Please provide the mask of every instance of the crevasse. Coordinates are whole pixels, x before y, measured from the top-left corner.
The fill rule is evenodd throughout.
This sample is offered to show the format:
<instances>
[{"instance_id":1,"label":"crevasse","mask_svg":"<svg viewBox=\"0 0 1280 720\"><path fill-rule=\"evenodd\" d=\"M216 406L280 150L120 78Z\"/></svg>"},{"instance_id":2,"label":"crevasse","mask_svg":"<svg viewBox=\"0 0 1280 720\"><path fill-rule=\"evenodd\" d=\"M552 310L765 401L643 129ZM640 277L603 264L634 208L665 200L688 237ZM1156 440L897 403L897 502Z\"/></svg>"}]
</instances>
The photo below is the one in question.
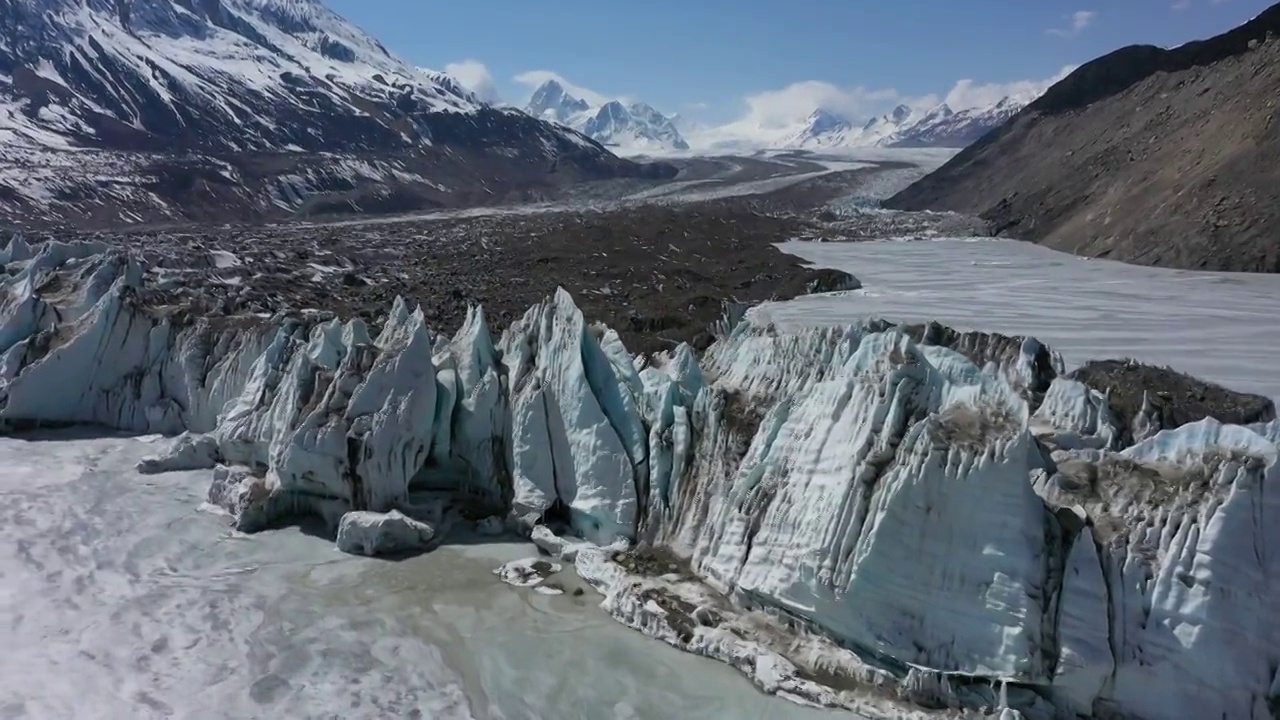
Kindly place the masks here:
<instances>
[{"instance_id":1,"label":"crevasse","mask_svg":"<svg viewBox=\"0 0 1280 720\"><path fill-rule=\"evenodd\" d=\"M1207 421L1145 433L1127 449L1104 395L1058 375L1061 364L1039 343L983 336L937 345L933 326L918 334L880 322L786 334L745 321L720 323L718 340L700 360L686 345L656 357L631 357L613 331L590 324L563 290L531 309L494 343L478 307L451 339L435 335L414 307L398 299L377 331L318 312L200 319L149 287L146 263L97 244L26 244L18 238L0 253L7 273L0 329L0 420L7 429L77 423L176 436L166 453L143 462L143 471L211 468L210 499L252 531L303 513L323 518L358 553L439 539L447 533L440 497L468 518L499 516L566 558L605 593L605 608L628 624L737 665L766 689L869 712L867 687L909 698L1042 715L1270 718L1280 704L1280 624L1274 618L1280 569L1280 433L1275 422L1246 427ZM660 570L645 570L640 557L663 557Z\"/></svg>"}]
</instances>

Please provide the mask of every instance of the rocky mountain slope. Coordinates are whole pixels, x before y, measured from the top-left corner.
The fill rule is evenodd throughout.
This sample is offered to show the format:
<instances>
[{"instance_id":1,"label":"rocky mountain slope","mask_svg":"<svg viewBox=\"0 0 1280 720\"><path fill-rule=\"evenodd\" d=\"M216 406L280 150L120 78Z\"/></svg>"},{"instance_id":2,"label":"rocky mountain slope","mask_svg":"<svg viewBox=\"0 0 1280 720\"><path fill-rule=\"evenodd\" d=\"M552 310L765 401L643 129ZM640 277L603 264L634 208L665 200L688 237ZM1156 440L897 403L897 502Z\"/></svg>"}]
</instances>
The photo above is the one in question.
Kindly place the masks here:
<instances>
[{"instance_id":1,"label":"rocky mountain slope","mask_svg":"<svg viewBox=\"0 0 1280 720\"><path fill-rule=\"evenodd\" d=\"M902 104L889 113L874 118L860 125L827 109L816 109L802 128L783 141L783 147L813 149L844 147L921 147L962 148L972 143L1016 114L1026 103L1022 100L1007 96L992 106L969 108L956 112L944 103L928 110L920 110Z\"/></svg>"},{"instance_id":2,"label":"rocky mountain slope","mask_svg":"<svg viewBox=\"0 0 1280 720\"><path fill-rule=\"evenodd\" d=\"M982 215L997 233L1035 241L1078 254L1149 264L1198 269L1280 272L1280 39L1280 4L1228 33L1168 50L1149 46L1129 46L1086 64L1048 90L1013 119L886 203L891 208L949 210Z\"/></svg>"},{"instance_id":3,"label":"rocky mountain slope","mask_svg":"<svg viewBox=\"0 0 1280 720\"><path fill-rule=\"evenodd\" d=\"M766 691L875 717L1140 718L1268 717L1280 698L1280 625L1272 610L1280 600L1280 494L1280 430L1272 403L1195 383L1185 408L1142 368L1125 364L1065 377L1061 358L1033 339L874 322L789 333L729 314L712 328L717 340L700 357L685 343L651 355L632 356L616 331L590 321L563 289L528 309L495 339L475 307L452 337L433 333L421 309L397 297L373 325L310 309L275 314L191 311L206 285L181 278L218 267L216 250L172 255L152 247L130 252L101 243L14 243L0 252L10 302L0 312L0 426L88 424L176 436L138 466L144 473L209 469L208 502L226 510L239 530L251 533L303 515L323 519L344 549L364 553L427 548L447 540L453 527L494 534L518 529L601 591L601 608L622 622L684 649L732 662ZM1148 390L1140 406L1116 412L1109 398L1112 382ZM1213 420L1202 402L1239 410Z\"/></svg>"},{"instance_id":4,"label":"rocky mountain slope","mask_svg":"<svg viewBox=\"0 0 1280 720\"><path fill-rule=\"evenodd\" d=\"M616 157L581 134L510 111L489 108L447 76L415 69L315 0L0 0L0 213L2 217L86 217L112 221L272 216L328 205L359 211L491 201L514 189L554 185L571 180L671 171L645 168Z\"/></svg>"},{"instance_id":5,"label":"rocky mountain slope","mask_svg":"<svg viewBox=\"0 0 1280 720\"><path fill-rule=\"evenodd\" d=\"M570 127L607 146L628 152L647 152L667 150L686 150L690 147L677 128L673 118L664 115L651 106L641 102L624 103L618 100L609 100L594 106L584 99L574 96L555 80L548 80L534 91L525 109L532 116Z\"/></svg>"}]
</instances>

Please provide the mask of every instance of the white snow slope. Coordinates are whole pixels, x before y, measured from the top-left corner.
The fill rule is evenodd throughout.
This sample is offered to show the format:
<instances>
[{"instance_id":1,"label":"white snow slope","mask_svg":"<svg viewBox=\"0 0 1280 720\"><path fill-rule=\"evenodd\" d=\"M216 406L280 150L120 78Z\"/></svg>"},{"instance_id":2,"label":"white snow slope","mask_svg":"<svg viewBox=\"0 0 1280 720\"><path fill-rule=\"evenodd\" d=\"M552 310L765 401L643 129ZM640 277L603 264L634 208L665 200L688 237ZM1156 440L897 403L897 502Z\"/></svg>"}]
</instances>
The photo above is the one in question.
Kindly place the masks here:
<instances>
[{"instance_id":1,"label":"white snow slope","mask_svg":"<svg viewBox=\"0 0 1280 720\"><path fill-rule=\"evenodd\" d=\"M571 95L557 80L548 80L536 89L524 110L535 117L570 127L605 145L629 154L659 152L666 150L688 150L689 146L672 120L644 102L625 102L618 100L608 100L592 106L587 100Z\"/></svg>"},{"instance_id":2,"label":"white snow slope","mask_svg":"<svg viewBox=\"0 0 1280 720\"><path fill-rule=\"evenodd\" d=\"M320 515L336 528L348 511L413 513L418 491L446 492L507 511L519 523L562 522L586 543L558 539L548 525L533 527L535 541L561 555L606 594L603 604L617 619L693 651L726 659L773 693L886 717L885 698L898 697L1015 716L1052 717L1055 712L1138 717L1268 717L1280 696L1280 625L1274 617L1280 566L1280 423L1243 427L1207 420L1177 428L1141 427L1137 444L1121 450L1104 396L1047 372L1062 361L1034 340L989 338L960 352L918 344L887 322L791 333L727 319L700 364L687 346L646 361L631 357L611 330L587 324L566 292L532 308L494 345L477 310L452 340L431 334L419 312L397 301L375 339L364 324L308 316L211 320L148 307L148 267L139 259L93 244L28 246L16 240L4 253L7 299L0 322L0 418L9 428L39 423L96 423L127 430L183 434L169 451L142 464L146 472L235 466L215 472L209 498L250 530L299 512ZM655 573L628 559L669 556ZM1048 390L1038 408L1028 404L1029 389Z\"/></svg>"},{"instance_id":3,"label":"white snow slope","mask_svg":"<svg viewBox=\"0 0 1280 720\"><path fill-rule=\"evenodd\" d=\"M132 135L132 144L178 138L194 142L193 130L220 129L204 139L230 150L308 148L335 139L316 136L328 123L345 122L356 146L398 119L373 106L413 108L418 112L473 111L482 103L446 75L421 71L387 52L377 41L314 0L136 0L127 4L98 0L10 0L4 5L5 25L0 34L0 97L14 104L0 108L0 140L7 144L41 146L101 144L113 147ZM430 137L425 127L397 129Z\"/></svg>"}]
</instances>

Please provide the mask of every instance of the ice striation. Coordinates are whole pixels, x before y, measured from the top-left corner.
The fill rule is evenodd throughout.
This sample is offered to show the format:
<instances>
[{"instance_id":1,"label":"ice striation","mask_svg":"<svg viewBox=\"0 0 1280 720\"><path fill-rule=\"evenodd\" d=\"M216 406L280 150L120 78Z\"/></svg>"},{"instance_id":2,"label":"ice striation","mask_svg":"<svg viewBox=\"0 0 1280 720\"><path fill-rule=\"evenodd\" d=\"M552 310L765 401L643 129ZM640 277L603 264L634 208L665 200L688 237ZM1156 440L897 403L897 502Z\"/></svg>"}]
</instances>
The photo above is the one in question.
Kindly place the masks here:
<instances>
[{"instance_id":1,"label":"ice striation","mask_svg":"<svg viewBox=\"0 0 1280 720\"><path fill-rule=\"evenodd\" d=\"M377 554L429 549L461 522L488 533L504 522L568 564L603 594L602 607L632 627L736 666L764 689L801 701L850 708L871 717L905 716L899 701L1013 717L1271 717L1280 700L1280 624L1273 618L1280 572L1280 424L1230 425L1210 419L1138 434L1128 447L1106 395L1061 375L1061 360L1033 340L875 322L788 334L732 316L716 327L717 341L699 358L687 345L650 357L632 357L612 330L589 323L563 290L531 309L494 342L477 307L453 337L435 335L413 304L398 299L377 328L311 311L264 317L191 317L179 298L153 290L148 260L93 243L28 245L17 238L0 253L6 272L0 332L0 421L11 430L42 424L89 424L174 436L166 451L143 462L144 471L210 468L209 501L249 532L306 515L324 520L347 552ZM531 561L498 571L509 583L530 584L555 565Z\"/></svg>"}]
</instances>

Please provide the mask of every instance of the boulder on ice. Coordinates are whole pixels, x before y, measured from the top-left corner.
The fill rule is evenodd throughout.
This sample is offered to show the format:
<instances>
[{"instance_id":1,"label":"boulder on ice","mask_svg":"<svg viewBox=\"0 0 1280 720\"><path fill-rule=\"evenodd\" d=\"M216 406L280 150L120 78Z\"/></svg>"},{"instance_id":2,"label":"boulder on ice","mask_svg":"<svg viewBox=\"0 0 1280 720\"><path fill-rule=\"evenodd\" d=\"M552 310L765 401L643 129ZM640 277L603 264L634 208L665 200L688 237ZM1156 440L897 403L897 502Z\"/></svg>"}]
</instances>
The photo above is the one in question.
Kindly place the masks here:
<instances>
[{"instance_id":1,"label":"boulder on ice","mask_svg":"<svg viewBox=\"0 0 1280 720\"><path fill-rule=\"evenodd\" d=\"M339 550L349 554L369 556L394 555L427 550L436 539L436 531L431 525L411 518L396 510L384 513L361 511L349 512L343 515L338 527L336 543Z\"/></svg>"},{"instance_id":2,"label":"boulder on ice","mask_svg":"<svg viewBox=\"0 0 1280 720\"><path fill-rule=\"evenodd\" d=\"M561 564L538 558L528 558L508 562L492 571L505 583L519 587L535 587L562 569Z\"/></svg>"}]
</instances>

